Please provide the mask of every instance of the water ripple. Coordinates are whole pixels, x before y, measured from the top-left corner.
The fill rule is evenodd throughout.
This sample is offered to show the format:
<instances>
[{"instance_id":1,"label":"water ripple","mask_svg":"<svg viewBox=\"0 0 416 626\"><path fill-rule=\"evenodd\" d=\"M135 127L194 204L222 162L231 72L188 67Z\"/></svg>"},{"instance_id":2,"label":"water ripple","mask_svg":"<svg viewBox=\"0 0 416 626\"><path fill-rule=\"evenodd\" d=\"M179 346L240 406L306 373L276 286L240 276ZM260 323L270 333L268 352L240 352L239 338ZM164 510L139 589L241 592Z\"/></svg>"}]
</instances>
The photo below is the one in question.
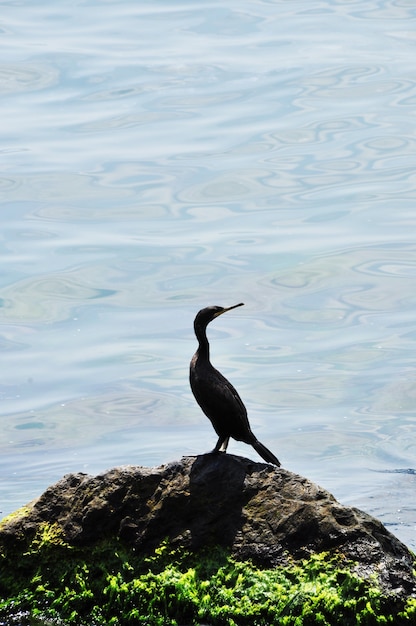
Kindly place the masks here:
<instances>
[{"instance_id":1,"label":"water ripple","mask_svg":"<svg viewBox=\"0 0 416 626\"><path fill-rule=\"evenodd\" d=\"M270 285L280 290L284 289L286 294L281 301L283 307L292 310L291 314L304 323L322 323L346 326L368 323L378 314L387 315L387 312L403 315L413 307L413 298L409 298L409 289L415 274L415 265L409 261L409 253L414 255L414 245L409 246L374 248L358 248L338 254L318 257L306 267L297 267L286 273L280 271L278 277L270 279ZM338 291L337 286L342 275L342 290Z\"/></svg>"},{"instance_id":2,"label":"water ripple","mask_svg":"<svg viewBox=\"0 0 416 626\"><path fill-rule=\"evenodd\" d=\"M86 275L92 276L93 269L89 268L87 275L79 270L22 280L2 289L2 293L4 298L2 311L3 319L13 321L17 319L24 323L29 322L40 322L49 323L68 318L77 306L89 300L102 299L110 299L117 294L117 290L105 288L92 287L91 284L97 284L97 280L90 282Z\"/></svg>"},{"instance_id":3,"label":"water ripple","mask_svg":"<svg viewBox=\"0 0 416 626\"><path fill-rule=\"evenodd\" d=\"M24 66L20 65L12 65L0 64L0 93L5 94L14 94L24 92L29 92L43 89L57 83L59 79L59 73L56 68L49 66L35 65L26 63Z\"/></svg>"}]
</instances>

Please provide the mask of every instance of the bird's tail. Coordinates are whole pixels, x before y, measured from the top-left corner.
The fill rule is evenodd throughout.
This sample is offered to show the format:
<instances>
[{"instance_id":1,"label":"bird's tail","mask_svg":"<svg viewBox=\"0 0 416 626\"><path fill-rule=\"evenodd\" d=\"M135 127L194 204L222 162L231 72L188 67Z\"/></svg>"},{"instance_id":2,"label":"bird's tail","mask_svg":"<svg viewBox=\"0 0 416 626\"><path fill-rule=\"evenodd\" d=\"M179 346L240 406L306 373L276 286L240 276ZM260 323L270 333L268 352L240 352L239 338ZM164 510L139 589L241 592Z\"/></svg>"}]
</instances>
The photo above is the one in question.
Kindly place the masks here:
<instances>
[{"instance_id":1,"label":"bird's tail","mask_svg":"<svg viewBox=\"0 0 416 626\"><path fill-rule=\"evenodd\" d=\"M281 465L279 461L270 450L267 449L261 442L256 439L252 444L252 445L259 455L267 462L275 465L279 467Z\"/></svg>"}]
</instances>

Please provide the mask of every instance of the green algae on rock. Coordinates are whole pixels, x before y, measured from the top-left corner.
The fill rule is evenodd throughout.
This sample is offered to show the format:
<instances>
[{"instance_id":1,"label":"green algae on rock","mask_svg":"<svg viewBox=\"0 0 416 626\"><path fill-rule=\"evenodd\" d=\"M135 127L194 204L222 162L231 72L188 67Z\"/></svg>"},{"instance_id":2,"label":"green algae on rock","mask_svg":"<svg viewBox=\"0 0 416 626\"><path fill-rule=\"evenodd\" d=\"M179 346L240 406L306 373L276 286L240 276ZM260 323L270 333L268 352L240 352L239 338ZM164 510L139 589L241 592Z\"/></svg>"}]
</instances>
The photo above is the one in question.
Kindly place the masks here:
<instances>
[{"instance_id":1,"label":"green algae on rock","mask_svg":"<svg viewBox=\"0 0 416 626\"><path fill-rule=\"evenodd\" d=\"M82 555L81 549L69 568L64 571L60 567L33 578L25 592L13 599L14 604L3 602L3 614L16 607L47 619L62 618L66 624L127 625L144 623L150 626L162 626L182 624L273 625L298 626L304 624L331 626L354 624L372 625L381 624L414 624L416 617L415 605L407 602L398 603L385 596L373 581L365 581L352 572L351 564L330 558L327 554L315 555L295 565L262 570L251 563L237 562L221 548L204 550L198 554L183 553L165 543L149 557L143 559L106 545Z\"/></svg>"},{"instance_id":2,"label":"green algae on rock","mask_svg":"<svg viewBox=\"0 0 416 626\"><path fill-rule=\"evenodd\" d=\"M358 510L341 506L330 494L305 479L290 472L230 455L203 455L154 469L135 467L117 468L94 478L82 474L66 476L18 514L7 517L0 525L0 622L14 611L28 611L33 616L60 617L65 623L102 625L159 624L286 624L295 626L321 624L416 624L416 586L413 555L381 523Z\"/></svg>"}]
</instances>

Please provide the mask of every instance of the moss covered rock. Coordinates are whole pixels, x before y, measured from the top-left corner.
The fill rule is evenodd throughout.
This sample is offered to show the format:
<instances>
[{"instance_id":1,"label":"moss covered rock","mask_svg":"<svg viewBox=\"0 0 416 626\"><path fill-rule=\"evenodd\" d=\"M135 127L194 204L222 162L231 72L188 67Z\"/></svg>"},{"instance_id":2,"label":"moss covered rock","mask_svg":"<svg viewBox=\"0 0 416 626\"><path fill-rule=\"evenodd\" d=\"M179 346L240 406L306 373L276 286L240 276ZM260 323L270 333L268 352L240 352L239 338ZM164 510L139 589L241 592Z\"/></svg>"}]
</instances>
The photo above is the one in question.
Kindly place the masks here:
<instances>
[{"instance_id":1,"label":"moss covered rock","mask_svg":"<svg viewBox=\"0 0 416 626\"><path fill-rule=\"evenodd\" d=\"M50 618L61 617L66 623L85 624L269 624L416 624L416 599L415 560L411 552L378 521L357 509L341 506L331 494L292 472L230 455L203 455L156 468L122 467L94 477L80 474L66 476L37 500L0 522L0 623L17 610Z\"/></svg>"}]
</instances>

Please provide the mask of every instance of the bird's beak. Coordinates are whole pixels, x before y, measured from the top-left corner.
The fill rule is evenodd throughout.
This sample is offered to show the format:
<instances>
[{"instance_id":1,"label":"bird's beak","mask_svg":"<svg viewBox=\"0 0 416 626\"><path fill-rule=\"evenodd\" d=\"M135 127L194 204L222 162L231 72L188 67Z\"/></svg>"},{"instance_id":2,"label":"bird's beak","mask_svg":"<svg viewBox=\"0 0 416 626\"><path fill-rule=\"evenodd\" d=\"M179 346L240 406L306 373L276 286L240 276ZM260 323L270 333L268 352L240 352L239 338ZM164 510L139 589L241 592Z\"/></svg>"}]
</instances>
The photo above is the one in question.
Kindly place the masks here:
<instances>
[{"instance_id":1,"label":"bird's beak","mask_svg":"<svg viewBox=\"0 0 416 626\"><path fill-rule=\"evenodd\" d=\"M233 309L244 305L244 303L240 303L238 304L237 304L227 308L224 308L220 311L215 314L214 317L215 318L223 314L224 313Z\"/></svg>"}]
</instances>

